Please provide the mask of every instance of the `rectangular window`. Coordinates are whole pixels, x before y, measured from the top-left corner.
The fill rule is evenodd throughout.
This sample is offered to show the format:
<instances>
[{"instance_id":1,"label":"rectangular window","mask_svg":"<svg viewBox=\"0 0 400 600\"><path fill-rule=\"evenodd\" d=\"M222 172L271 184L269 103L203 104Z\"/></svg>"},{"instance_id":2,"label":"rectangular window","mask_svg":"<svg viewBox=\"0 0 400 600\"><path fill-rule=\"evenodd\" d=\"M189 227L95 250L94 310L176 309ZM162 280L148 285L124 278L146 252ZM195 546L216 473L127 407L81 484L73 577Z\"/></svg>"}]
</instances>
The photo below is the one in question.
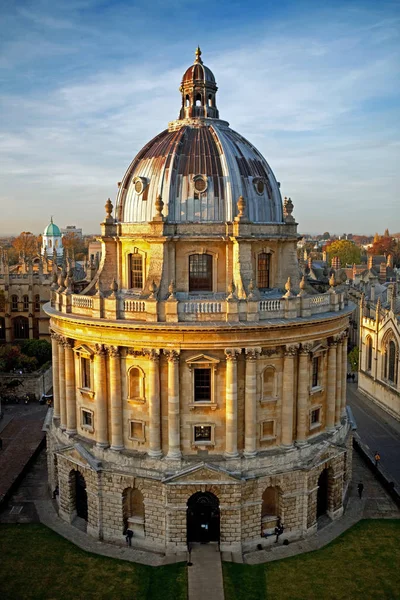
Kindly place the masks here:
<instances>
[{"instance_id":1,"label":"rectangular window","mask_svg":"<svg viewBox=\"0 0 400 600\"><path fill-rule=\"evenodd\" d=\"M211 369L195 369L194 374L194 398L195 402L211 402Z\"/></svg>"},{"instance_id":2,"label":"rectangular window","mask_svg":"<svg viewBox=\"0 0 400 600\"><path fill-rule=\"evenodd\" d=\"M40 311L40 295L36 294L38 295L35 295L35 311Z\"/></svg>"},{"instance_id":3,"label":"rectangular window","mask_svg":"<svg viewBox=\"0 0 400 600\"><path fill-rule=\"evenodd\" d=\"M319 383L319 357L313 357L312 364L312 387L318 387Z\"/></svg>"},{"instance_id":4,"label":"rectangular window","mask_svg":"<svg viewBox=\"0 0 400 600\"><path fill-rule=\"evenodd\" d=\"M23 309L24 311L28 311L29 309L29 297L26 295L24 295L23 298Z\"/></svg>"},{"instance_id":5,"label":"rectangular window","mask_svg":"<svg viewBox=\"0 0 400 600\"><path fill-rule=\"evenodd\" d=\"M194 428L194 441L195 443L204 442L211 442L212 440L212 428L211 426L201 425L195 425Z\"/></svg>"},{"instance_id":6,"label":"rectangular window","mask_svg":"<svg viewBox=\"0 0 400 600\"><path fill-rule=\"evenodd\" d=\"M258 255L257 276L257 287L261 290L270 288L269 276L270 270L270 254L262 253Z\"/></svg>"},{"instance_id":7,"label":"rectangular window","mask_svg":"<svg viewBox=\"0 0 400 600\"><path fill-rule=\"evenodd\" d=\"M94 428L93 427L93 413L90 411L83 409L82 410L82 427L90 429Z\"/></svg>"},{"instance_id":8,"label":"rectangular window","mask_svg":"<svg viewBox=\"0 0 400 600\"><path fill-rule=\"evenodd\" d=\"M266 421L262 422L261 433L261 438L262 440L274 438L275 436L275 421L273 420L268 420L270 421Z\"/></svg>"},{"instance_id":9,"label":"rectangular window","mask_svg":"<svg viewBox=\"0 0 400 600\"><path fill-rule=\"evenodd\" d=\"M212 291L212 256L208 254L194 254L189 257L189 292L204 291Z\"/></svg>"},{"instance_id":10,"label":"rectangular window","mask_svg":"<svg viewBox=\"0 0 400 600\"><path fill-rule=\"evenodd\" d=\"M130 439L137 441L143 441L145 440L144 431L144 422L140 421L130 421Z\"/></svg>"},{"instance_id":11,"label":"rectangular window","mask_svg":"<svg viewBox=\"0 0 400 600\"><path fill-rule=\"evenodd\" d=\"M11 299L11 310L14 311L18 311L18 297L19 296L13 295Z\"/></svg>"},{"instance_id":12,"label":"rectangular window","mask_svg":"<svg viewBox=\"0 0 400 600\"><path fill-rule=\"evenodd\" d=\"M311 411L310 422L311 426L319 425L320 423L320 408L319 408Z\"/></svg>"},{"instance_id":13,"label":"rectangular window","mask_svg":"<svg viewBox=\"0 0 400 600\"><path fill-rule=\"evenodd\" d=\"M142 256L138 254L130 254L131 260L130 259L131 267L131 288L139 289L143 289L143 263Z\"/></svg>"},{"instance_id":14,"label":"rectangular window","mask_svg":"<svg viewBox=\"0 0 400 600\"><path fill-rule=\"evenodd\" d=\"M82 387L90 389L91 388L91 384L90 359L88 358L81 358L81 362L82 382Z\"/></svg>"}]
</instances>

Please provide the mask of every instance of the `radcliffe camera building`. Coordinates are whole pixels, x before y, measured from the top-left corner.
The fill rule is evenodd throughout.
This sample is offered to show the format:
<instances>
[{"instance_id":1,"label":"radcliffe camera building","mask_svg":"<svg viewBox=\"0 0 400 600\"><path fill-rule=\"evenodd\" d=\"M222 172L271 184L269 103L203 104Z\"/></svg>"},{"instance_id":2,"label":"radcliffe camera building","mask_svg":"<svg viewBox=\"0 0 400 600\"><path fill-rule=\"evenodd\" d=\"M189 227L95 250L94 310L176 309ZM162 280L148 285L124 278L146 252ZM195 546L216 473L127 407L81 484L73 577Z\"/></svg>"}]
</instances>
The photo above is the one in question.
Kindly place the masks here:
<instances>
[{"instance_id":1,"label":"radcliffe camera building","mask_svg":"<svg viewBox=\"0 0 400 600\"><path fill-rule=\"evenodd\" d=\"M288 538L304 537L316 531L318 517L327 514L332 520L341 516L351 470L351 435L346 414L347 334L349 309L333 278L326 293L307 292L304 279L300 280L296 254L297 230L291 199L282 200L278 181L260 152L219 117L216 99L217 87L213 73L203 64L199 48L194 63L182 76L180 116L142 149L130 165L119 186L115 209L108 200L101 235L101 263L97 274L84 290L77 294L72 276L62 280L45 309L51 318L54 376L54 412L47 424L49 475L51 489L59 488L59 509L61 518L84 526L90 536L120 543L126 526L133 528L135 545L170 552L186 548L187 541L220 541L222 549L240 550L271 542L261 535L273 530L280 515Z\"/></svg>"}]
</instances>

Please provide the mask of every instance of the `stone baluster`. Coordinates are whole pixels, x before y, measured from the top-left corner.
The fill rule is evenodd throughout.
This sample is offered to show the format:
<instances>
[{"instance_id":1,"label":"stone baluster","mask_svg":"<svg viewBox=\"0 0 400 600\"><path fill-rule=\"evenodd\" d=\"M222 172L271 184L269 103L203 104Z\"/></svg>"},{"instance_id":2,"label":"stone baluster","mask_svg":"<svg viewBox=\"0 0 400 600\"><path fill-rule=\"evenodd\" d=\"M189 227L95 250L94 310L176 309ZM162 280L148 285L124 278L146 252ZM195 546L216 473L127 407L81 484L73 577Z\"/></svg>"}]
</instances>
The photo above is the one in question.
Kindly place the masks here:
<instances>
[{"instance_id":1,"label":"stone baluster","mask_svg":"<svg viewBox=\"0 0 400 600\"><path fill-rule=\"evenodd\" d=\"M298 345L287 345L285 349L284 360L283 385L282 410L282 431L281 444L286 447L291 447L293 443L293 426L294 404L295 395L294 392L295 359L297 355Z\"/></svg>"},{"instance_id":2,"label":"stone baluster","mask_svg":"<svg viewBox=\"0 0 400 600\"><path fill-rule=\"evenodd\" d=\"M65 363L65 398L67 418L67 424L66 433L70 435L75 435L77 432L76 398L75 385L75 363L73 349L73 340L66 340L64 341Z\"/></svg>"},{"instance_id":3,"label":"stone baluster","mask_svg":"<svg viewBox=\"0 0 400 600\"><path fill-rule=\"evenodd\" d=\"M148 452L149 456L157 458L162 456L161 443L161 425L160 402L159 366L159 352L158 348L147 351L149 359L149 450Z\"/></svg>"},{"instance_id":4,"label":"stone baluster","mask_svg":"<svg viewBox=\"0 0 400 600\"><path fill-rule=\"evenodd\" d=\"M123 436L122 403L121 382L121 360L119 348L115 346L108 347L110 378L110 388L111 434L111 449L115 451L123 450L124 447Z\"/></svg>"},{"instance_id":5,"label":"stone baluster","mask_svg":"<svg viewBox=\"0 0 400 600\"><path fill-rule=\"evenodd\" d=\"M336 389L335 412L335 424L337 427L340 426L341 413L342 391L342 351L343 345L340 336L337 336L336 339L337 343L336 362Z\"/></svg>"},{"instance_id":6,"label":"stone baluster","mask_svg":"<svg viewBox=\"0 0 400 600\"><path fill-rule=\"evenodd\" d=\"M179 384L179 352L175 350L165 352L168 359L168 453L167 458L172 459L176 459L181 457L180 440L180 407Z\"/></svg>"},{"instance_id":7,"label":"stone baluster","mask_svg":"<svg viewBox=\"0 0 400 600\"><path fill-rule=\"evenodd\" d=\"M327 381L326 404L326 429L329 431L333 431L335 427L336 383L336 365L337 343L335 339L329 341L328 356Z\"/></svg>"},{"instance_id":8,"label":"stone baluster","mask_svg":"<svg viewBox=\"0 0 400 600\"><path fill-rule=\"evenodd\" d=\"M226 446L225 455L230 458L238 456L237 443L237 367L237 356L241 351L233 348L225 350L226 358Z\"/></svg>"},{"instance_id":9,"label":"stone baluster","mask_svg":"<svg viewBox=\"0 0 400 600\"><path fill-rule=\"evenodd\" d=\"M60 409L60 427L63 431L66 429L67 420L66 401L65 373L65 352L63 343L63 339L61 336L59 339L58 351L59 361L59 387Z\"/></svg>"},{"instance_id":10,"label":"stone baluster","mask_svg":"<svg viewBox=\"0 0 400 600\"><path fill-rule=\"evenodd\" d=\"M342 391L341 406L341 414L344 415L346 411L347 389L347 352L348 336L347 332L343 335L342 350L342 388L341 393Z\"/></svg>"},{"instance_id":11,"label":"stone baluster","mask_svg":"<svg viewBox=\"0 0 400 600\"><path fill-rule=\"evenodd\" d=\"M97 344L94 359L94 382L95 404L96 408L95 417L95 431L96 445L101 448L105 448L109 446L108 435L107 395L106 372L105 350L103 344Z\"/></svg>"},{"instance_id":12,"label":"stone baluster","mask_svg":"<svg viewBox=\"0 0 400 600\"><path fill-rule=\"evenodd\" d=\"M245 442L244 455L247 457L254 457L257 453L257 360L261 350L260 348L245 348L246 358L245 385Z\"/></svg>"},{"instance_id":13,"label":"stone baluster","mask_svg":"<svg viewBox=\"0 0 400 600\"><path fill-rule=\"evenodd\" d=\"M59 368L59 337L56 333L52 332L51 334L52 346L52 366L53 388L53 419L60 419L60 393Z\"/></svg>"},{"instance_id":14,"label":"stone baluster","mask_svg":"<svg viewBox=\"0 0 400 600\"><path fill-rule=\"evenodd\" d=\"M298 385L297 402L297 424L296 443L299 445L303 445L307 442L308 426L308 412L310 375L309 372L311 344L302 344L299 355Z\"/></svg>"}]
</instances>

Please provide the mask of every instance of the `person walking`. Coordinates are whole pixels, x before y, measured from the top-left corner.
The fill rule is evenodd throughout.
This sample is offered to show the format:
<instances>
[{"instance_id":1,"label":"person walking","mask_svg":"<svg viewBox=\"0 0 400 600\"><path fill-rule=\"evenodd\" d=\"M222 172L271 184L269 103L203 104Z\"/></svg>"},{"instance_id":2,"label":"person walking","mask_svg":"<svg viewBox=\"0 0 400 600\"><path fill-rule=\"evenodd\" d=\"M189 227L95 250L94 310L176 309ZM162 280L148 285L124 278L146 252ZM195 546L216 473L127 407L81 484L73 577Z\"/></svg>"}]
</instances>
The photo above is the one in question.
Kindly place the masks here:
<instances>
[{"instance_id":1,"label":"person walking","mask_svg":"<svg viewBox=\"0 0 400 600\"><path fill-rule=\"evenodd\" d=\"M132 546L132 542L133 532L132 530L128 528L126 531L126 542L128 546Z\"/></svg>"},{"instance_id":2,"label":"person walking","mask_svg":"<svg viewBox=\"0 0 400 600\"><path fill-rule=\"evenodd\" d=\"M378 450L376 450L374 457L375 463L375 467L377 468L379 467L379 463L381 459L380 454L379 455Z\"/></svg>"},{"instance_id":3,"label":"person walking","mask_svg":"<svg viewBox=\"0 0 400 600\"><path fill-rule=\"evenodd\" d=\"M276 537L275 543L278 543L279 537L279 536L283 534L284 530L284 526L281 522L281 520L279 516L278 519L277 525L275 529L275 533Z\"/></svg>"},{"instance_id":4,"label":"person walking","mask_svg":"<svg viewBox=\"0 0 400 600\"><path fill-rule=\"evenodd\" d=\"M361 501L362 497L364 486L362 482L359 482L357 487L358 493L360 499Z\"/></svg>"}]
</instances>

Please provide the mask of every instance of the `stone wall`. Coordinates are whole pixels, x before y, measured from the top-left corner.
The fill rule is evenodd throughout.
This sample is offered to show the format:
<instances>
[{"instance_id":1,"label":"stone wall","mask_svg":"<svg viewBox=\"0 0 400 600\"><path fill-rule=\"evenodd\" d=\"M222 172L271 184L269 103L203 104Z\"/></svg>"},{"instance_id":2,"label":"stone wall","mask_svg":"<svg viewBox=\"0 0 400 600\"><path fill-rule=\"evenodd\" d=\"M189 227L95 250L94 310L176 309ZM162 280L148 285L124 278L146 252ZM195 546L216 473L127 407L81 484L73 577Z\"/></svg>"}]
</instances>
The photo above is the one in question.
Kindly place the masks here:
<instances>
[{"instance_id":1,"label":"stone wall","mask_svg":"<svg viewBox=\"0 0 400 600\"><path fill-rule=\"evenodd\" d=\"M34 394L36 400L40 400L42 394L46 394L52 387L52 366L46 368L42 368L32 373L24 373L20 374L16 373L9 374L3 373L0 374L0 385L1 387L5 386L12 381L16 380L21 382L21 385L16 388L14 393L19 397L22 397L26 394Z\"/></svg>"}]
</instances>

